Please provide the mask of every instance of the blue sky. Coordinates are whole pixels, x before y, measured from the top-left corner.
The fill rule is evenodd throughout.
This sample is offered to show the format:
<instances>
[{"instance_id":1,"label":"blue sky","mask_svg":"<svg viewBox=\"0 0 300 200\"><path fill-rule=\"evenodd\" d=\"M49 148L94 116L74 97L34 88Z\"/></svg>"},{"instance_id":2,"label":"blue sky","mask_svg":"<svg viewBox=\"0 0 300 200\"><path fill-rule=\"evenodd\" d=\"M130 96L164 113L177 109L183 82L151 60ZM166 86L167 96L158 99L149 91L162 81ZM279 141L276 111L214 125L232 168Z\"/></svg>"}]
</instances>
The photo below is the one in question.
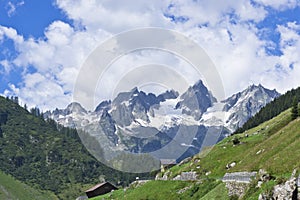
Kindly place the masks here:
<instances>
[{"instance_id":1,"label":"blue sky","mask_svg":"<svg viewBox=\"0 0 300 200\"><path fill-rule=\"evenodd\" d=\"M65 17L59 9L55 7L53 1L49 0L45 0L41 1L37 0L32 0L28 1L1 1L0 4L1 9L0 12L0 22L2 26L11 27L15 29L26 38L31 37L36 37L34 38L42 37L45 29L52 21L57 20L65 20Z\"/></svg>"},{"instance_id":2,"label":"blue sky","mask_svg":"<svg viewBox=\"0 0 300 200\"><path fill-rule=\"evenodd\" d=\"M10 27L14 28L20 35L27 39L31 37L35 38L39 38L44 37L44 33L45 29L49 24L55 20L66 20L66 16L56 7L54 6L54 2L50 0L45 0L41 1L37 0L32 0L28 1L8 1L0 1L0 26ZM13 68L10 73L1 74L0 78L1 80L0 91L3 93L5 89L9 89L7 84L13 84L17 85L21 83L22 78L23 68ZM0 59L13 59L18 55L14 47L14 43L12 40L4 39L1 43L0 51L1 49ZM34 68L30 68L29 71L34 71Z\"/></svg>"},{"instance_id":3,"label":"blue sky","mask_svg":"<svg viewBox=\"0 0 300 200\"><path fill-rule=\"evenodd\" d=\"M225 91L227 96L239 91L251 84L261 84L271 89L276 89L282 93L292 88L300 86L300 15L300 0L282 0L278 1L264 0L248 0L219 2L215 0L183 1L177 0L167 1L138 1L128 0L124 1L68 0L1 0L0 5L0 94L5 95L18 95L22 102L30 106L37 106L45 110L64 107L72 101L72 92L76 78L84 61L98 45L115 34L132 29L154 26L178 31L195 41L205 50L215 64L223 81ZM126 60L124 65L134 65L137 54ZM177 64L169 59L160 55L161 62L172 65ZM146 54L149 64L157 56L154 52ZM99 100L107 98L107 94L103 92L94 96L99 96ZM196 81L192 77L190 81ZM180 60L176 63L180 65Z\"/></svg>"}]
</instances>

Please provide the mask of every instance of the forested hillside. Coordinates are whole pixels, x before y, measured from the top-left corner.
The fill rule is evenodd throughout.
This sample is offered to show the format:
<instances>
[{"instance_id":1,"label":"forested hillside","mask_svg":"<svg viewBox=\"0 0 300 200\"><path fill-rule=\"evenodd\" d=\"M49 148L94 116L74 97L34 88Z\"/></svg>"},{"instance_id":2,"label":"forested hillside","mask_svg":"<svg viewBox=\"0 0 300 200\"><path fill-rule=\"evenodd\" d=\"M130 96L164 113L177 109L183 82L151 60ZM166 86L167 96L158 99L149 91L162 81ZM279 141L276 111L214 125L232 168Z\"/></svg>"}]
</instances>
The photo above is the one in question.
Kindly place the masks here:
<instances>
[{"instance_id":1,"label":"forested hillside","mask_svg":"<svg viewBox=\"0 0 300 200\"><path fill-rule=\"evenodd\" d=\"M37 109L33 109L31 113L18 105L16 101L0 97L0 170L30 185L43 190L49 190L55 193L61 199L73 199L83 191L86 187L98 182L100 177L115 183L125 184L137 176L133 174L126 174L112 169L99 162L94 157L93 158L82 144L77 134L76 130L62 127L57 125L53 120L45 121Z\"/></svg>"}]
</instances>

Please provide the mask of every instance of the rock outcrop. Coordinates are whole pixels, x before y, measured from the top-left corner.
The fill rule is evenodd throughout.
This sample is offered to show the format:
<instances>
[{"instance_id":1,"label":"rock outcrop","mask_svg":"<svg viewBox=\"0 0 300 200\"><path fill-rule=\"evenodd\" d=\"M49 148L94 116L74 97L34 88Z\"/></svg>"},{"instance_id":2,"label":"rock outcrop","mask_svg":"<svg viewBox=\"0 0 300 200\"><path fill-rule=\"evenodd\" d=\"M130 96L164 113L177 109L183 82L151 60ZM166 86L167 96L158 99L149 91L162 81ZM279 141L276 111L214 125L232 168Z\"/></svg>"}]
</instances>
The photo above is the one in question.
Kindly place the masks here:
<instances>
[{"instance_id":1,"label":"rock outcrop","mask_svg":"<svg viewBox=\"0 0 300 200\"><path fill-rule=\"evenodd\" d=\"M267 194L264 193L260 194L258 200L265 200L269 199L282 200L299 200L300 198L298 194L298 190L297 179L295 176L296 172L296 170L294 170L290 179L283 183L278 185L275 185L271 193Z\"/></svg>"},{"instance_id":2,"label":"rock outcrop","mask_svg":"<svg viewBox=\"0 0 300 200\"><path fill-rule=\"evenodd\" d=\"M176 177L172 179L174 180L188 181L192 181L197 180L197 176L196 172L181 172L181 174L176 176Z\"/></svg>"},{"instance_id":3,"label":"rock outcrop","mask_svg":"<svg viewBox=\"0 0 300 200\"><path fill-rule=\"evenodd\" d=\"M228 196L242 196L244 195L248 184L247 183L233 182L226 182L226 187L228 191Z\"/></svg>"},{"instance_id":4,"label":"rock outcrop","mask_svg":"<svg viewBox=\"0 0 300 200\"><path fill-rule=\"evenodd\" d=\"M292 179L287 180L284 184L276 185L274 188L273 193L273 197L274 199L283 200L289 200L289 199L293 200L297 200L297 196L298 190L297 192L296 178L294 177L290 178Z\"/></svg>"}]
</instances>

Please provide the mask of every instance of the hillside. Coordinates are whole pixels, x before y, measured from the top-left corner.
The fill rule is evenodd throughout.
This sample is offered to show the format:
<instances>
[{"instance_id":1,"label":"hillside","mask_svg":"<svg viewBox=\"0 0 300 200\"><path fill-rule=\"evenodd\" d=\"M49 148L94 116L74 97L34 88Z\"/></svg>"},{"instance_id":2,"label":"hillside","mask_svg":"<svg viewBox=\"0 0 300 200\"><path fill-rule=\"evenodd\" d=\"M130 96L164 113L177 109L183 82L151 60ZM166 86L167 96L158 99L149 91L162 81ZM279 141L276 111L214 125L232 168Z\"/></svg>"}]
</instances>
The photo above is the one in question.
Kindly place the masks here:
<instances>
[{"instance_id":1,"label":"hillside","mask_svg":"<svg viewBox=\"0 0 300 200\"><path fill-rule=\"evenodd\" d=\"M46 192L35 189L19 181L18 181L12 177L0 171L0 199L6 200L7 199L12 199L33 200L41 200L39 199L48 200L54 200L58 198L53 194L49 192Z\"/></svg>"},{"instance_id":2,"label":"hillside","mask_svg":"<svg viewBox=\"0 0 300 200\"><path fill-rule=\"evenodd\" d=\"M37 109L33 109L33 115L13 101L0 96L0 170L33 187L43 190L48 190L54 192L61 199L73 199L82 194L82 188L86 188L98 182L100 176L114 183L122 180L124 184L136 176L132 174L127 174L113 170L98 161L93 157L89 153L82 144L77 134L76 130L62 127L57 125L53 120L45 121ZM87 140L93 141L93 138L87 138Z\"/></svg>"},{"instance_id":3,"label":"hillside","mask_svg":"<svg viewBox=\"0 0 300 200\"><path fill-rule=\"evenodd\" d=\"M270 191L274 185L281 183L289 178L293 170L297 169L299 175L300 165L300 118L291 121L291 110L289 109L270 120L242 133L228 137L213 147L207 149L201 153L193 157L189 162L175 166L159 175L161 178L164 174L168 181L150 181L138 187L131 187L126 190L126 199L153 199L165 199L168 195L174 199L228 199L227 190L224 183L219 180L228 172L253 171L257 172L261 169L265 170L272 177L271 181L262 184L261 188L256 187L257 181L249 186L243 199L258 199L258 195L263 192ZM198 181L176 181L170 180L183 172L191 172L192 170L198 174ZM124 199L124 191L119 190L105 196L113 195L108 198L120 199ZM234 167L226 170L226 164L235 163ZM233 141L240 144L234 145ZM94 199L103 199L101 197Z\"/></svg>"}]
</instances>

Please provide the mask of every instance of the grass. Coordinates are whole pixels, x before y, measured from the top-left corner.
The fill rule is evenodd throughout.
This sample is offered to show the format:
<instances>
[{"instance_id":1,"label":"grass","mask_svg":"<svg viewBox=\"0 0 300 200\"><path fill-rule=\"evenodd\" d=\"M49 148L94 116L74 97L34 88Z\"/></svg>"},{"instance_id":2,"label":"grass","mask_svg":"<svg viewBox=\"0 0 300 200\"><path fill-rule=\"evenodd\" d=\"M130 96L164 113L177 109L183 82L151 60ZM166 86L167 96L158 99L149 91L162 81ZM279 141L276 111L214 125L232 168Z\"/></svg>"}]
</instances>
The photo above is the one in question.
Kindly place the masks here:
<instances>
[{"instance_id":1,"label":"grass","mask_svg":"<svg viewBox=\"0 0 300 200\"><path fill-rule=\"evenodd\" d=\"M202 198L207 199L206 195L210 192L211 188L222 188L218 185L224 186L219 181L211 180L206 180L202 182L175 181L150 181L140 186L134 187L130 187L125 190L121 189L108 194L92 198L92 200L112 199L141 200L145 199L150 200L162 200L169 199L176 200L193 199L197 200ZM224 187L223 190L218 192L224 194L226 197L226 191ZM217 190L212 192L210 196L217 195Z\"/></svg>"},{"instance_id":2,"label":"grass","mask_svg":"<svg viewBox=\"0 0 300 200\"><path fill-rule=\"evenodd\" d=\"M204 156L201 154L195 156L190 163L184 165L171 168L169 173L175 176L183 171L196 171L202 178L207 177L205 173L210 172L209 178L222 178L226 172L245 171L259 171L259 169L264 169L273 175L278 176L285 174L286 176L290 175L293 169L300 169L300 150L299 146L300 140L300 120L299 118L291 122L290 119L290 110L287 110L276 117L258 126L243 133L226 138L212 148ZM231 163L236 162L236 166L227 171L226 165ZM237 137L242 142L238 145L233 145L232 140ZM200 162L194 162L196 159L200 159Z\"/></svg>"},{"instance_id":3,"label":"grass","mask_svg":"<svg viewBox=\"0 0 300 200\"><path fill-rule=\"evenodd\" d=\"M19 181L8 175L7 175L0 171L0 199L12 199L33 200L54 200L58 199L55 195L49 192L40 191L29 186Z\"/></svg>"},{"instance_id":4,"label":"grass","mask_svg":"<svg viewBox=\"0 0 300 200\"><path fill-rule=\"evenodd\" d=\"M300 118L291 121L290 114L290 109L264 123L243 133L226 138L213 147L205 149L205 151L193 157L191 161L182 165L175 166L165 172L168 173L168 177L174 177L182 172L192 171L196 171L202 182L168 181L150 181L138 187L131 187L125 190L122 189L106 195L95 198L92 200L109 199L177 199L200 199L204 200L213 199L230 199L227 194L227 190L224 183L218 180L223 177L226 172L253 171L259 171L259 169L264 169L276 179L262 184L262 188L257 188L257 180L250 184L243 198L244 199L257 199L260 193L267 193L271 191L274 185L279 184L284 180L288 179L294 169L300 170ZM230 169L226 169L226 165L234 162L237 164ZM238 138L240 144L234 145L232 141L234 138ZM178 191L185 191L181 193Z\"/></svg>"},{"instance_id":5,"label":"grass","mask_svg":"<svg viewBox=\"0 0 300 200\"><path fill-rule=\"evenodd\" d=\"M222 183L218 185L210 191L199 200L211 200L215 199L222 200L229 200L229 198L227 194L227 190L225 186L225 183Z\"/></svg>"}]
</instances>

